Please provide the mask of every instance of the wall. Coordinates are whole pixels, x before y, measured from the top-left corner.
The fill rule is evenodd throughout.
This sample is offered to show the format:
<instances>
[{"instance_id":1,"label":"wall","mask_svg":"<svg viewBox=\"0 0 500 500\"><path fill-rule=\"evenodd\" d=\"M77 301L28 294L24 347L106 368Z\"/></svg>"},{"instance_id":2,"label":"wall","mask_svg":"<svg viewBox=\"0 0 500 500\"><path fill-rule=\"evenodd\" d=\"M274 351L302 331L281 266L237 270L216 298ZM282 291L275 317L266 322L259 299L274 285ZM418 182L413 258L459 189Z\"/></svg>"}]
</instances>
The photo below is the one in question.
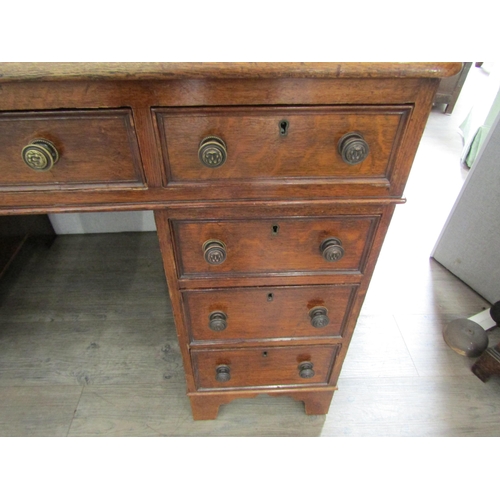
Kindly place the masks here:
<instances>
[{"instance_id":1,"label":"wall","mask_svg":"<svg viewBox=\"0 0 500 500\"><path fill-rule=\"evenodd\" d=\"M475 161L432 253L433 258L440 263L487 300L492 303L500 300L500 138L500 113L496 119Z\"/></svg>"},{"instance_id":2,"label":"wall","mask_svg":"<svg viewBox=\"0 0 500 500\"><path fill-rule=\"evenodd\" d=\"M122 232L156 231L153 213L152 211L136 211L132 212L119 212L63 214L54 214L49 216L52 225L57 234L95 233Z\"/></svg>"}]
</instances>

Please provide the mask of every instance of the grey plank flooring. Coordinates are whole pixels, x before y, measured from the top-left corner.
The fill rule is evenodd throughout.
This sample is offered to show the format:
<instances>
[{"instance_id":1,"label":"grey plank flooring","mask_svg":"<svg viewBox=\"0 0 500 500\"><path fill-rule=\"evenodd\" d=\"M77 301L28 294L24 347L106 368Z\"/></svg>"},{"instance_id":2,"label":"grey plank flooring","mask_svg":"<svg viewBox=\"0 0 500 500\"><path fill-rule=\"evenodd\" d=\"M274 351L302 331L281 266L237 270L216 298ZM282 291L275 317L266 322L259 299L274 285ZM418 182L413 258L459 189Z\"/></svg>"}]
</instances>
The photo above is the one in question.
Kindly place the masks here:
<instances>
[{"instance_id":1,"label":"grey plank flooring","mask_svg":"<svg viewBox=\"0 0 500 500\"><path fill-rule=\"evenodd\" d=\"M405 193L409 202L397 208L362 310L328 416L305 416L302 403L290 399L261 396L222 406L216 421L196 422L192 421L181 359L155 233L132 233L59 236L51 248L29 244L0 283L0 436L432 436L500 436L500 380L495 378L484 384L469 371L474 360L460 356L447 347L442 338L442 328L451 320L477 313L490 304L437 263L428 258L467 173L459 164L462 142L456 128L469 108L475 76L474 71L452 116L445 116L438 108L432 112ZM490 332L490 344L500 341L500 330Z\"/></svg>"},{"instance_id":2,"label":"grey plank flooring","mask_svg":"<svg viewBox=\"0 0 500 500\"><path fill-rule=\"evenodd\" d=\"M19 386L13 385L0 388L0 436L21 437L60 437L67 436L82 392L82 387L74 384L70 386L59 384L57 385L29 386Z\"/></svg>"}]
</instances>

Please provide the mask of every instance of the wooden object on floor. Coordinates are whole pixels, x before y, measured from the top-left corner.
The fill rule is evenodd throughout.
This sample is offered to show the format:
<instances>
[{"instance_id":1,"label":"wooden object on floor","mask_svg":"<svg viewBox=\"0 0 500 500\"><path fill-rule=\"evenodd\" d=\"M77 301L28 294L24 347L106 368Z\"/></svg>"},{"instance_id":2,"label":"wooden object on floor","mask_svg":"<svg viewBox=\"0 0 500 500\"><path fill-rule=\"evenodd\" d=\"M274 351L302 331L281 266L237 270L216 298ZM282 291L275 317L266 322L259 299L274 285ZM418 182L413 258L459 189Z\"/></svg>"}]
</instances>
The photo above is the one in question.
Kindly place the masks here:
<instances>
[{"instance_id":1,"label":"wooden object on floor","mask_svg":"<svg viewBox=\"0 0 500 500\"><path fill-rule=\"evenodd\" d=\"M0 216L0 279L5 272L28 238L33 237L38 237L43 239L49 245L56 236L49 219L46 215L29 215L27 216Z\"/></svg>"},{"instance_id":2,"label":"wooden object on floor","mask_svg":"<svg viewBox=\"0 0 500 500\"><path fill-rule=\"evenodd\" d=\"M482 354L472 367L472 372L479 378L484 382L488 381L492 375L500 375L500 343L495 346L496 347L489 348Z\"/></svg>"},{"instance_id":3,"label":"wooden object on floor","mask_svg":"<svg viewBox=\"0 0 500 500\"><path fill-rule=\"evenodd\" d=\"M471 61L464 63L461 71L455 75L441 80L434 101L435 104L446 104L444 112L447 114L452 114L454 108L466 79L468 73L472 65Z\"/></svg>"},{"instance_id":4,"label":"wooden object on floor","mask_svg":"<svg viewBox=\"0 0 500 500\"><path fill-rule=\"evenodd\" d=\"M0 214L153 209L194 418L215 418L220 404L256 394L285 395L304 401L307 414L324 414L328 408L395 205L403 202L402 195L440 79L457 73L462 65L454 63L200 64L5 64L1 67L0 127L6 140L4 157L0 153ZM340 312L331 303L331 292L352 286ZM188 298L202 292L208 297L194 314L189 313ZM263 291L241 309L247 291ZM302 287L315 293L291 293ZM291 309L297 315L291 319L286 316ZM204 324L204 335L195 333Z\"/></svg>"}]
</instances>

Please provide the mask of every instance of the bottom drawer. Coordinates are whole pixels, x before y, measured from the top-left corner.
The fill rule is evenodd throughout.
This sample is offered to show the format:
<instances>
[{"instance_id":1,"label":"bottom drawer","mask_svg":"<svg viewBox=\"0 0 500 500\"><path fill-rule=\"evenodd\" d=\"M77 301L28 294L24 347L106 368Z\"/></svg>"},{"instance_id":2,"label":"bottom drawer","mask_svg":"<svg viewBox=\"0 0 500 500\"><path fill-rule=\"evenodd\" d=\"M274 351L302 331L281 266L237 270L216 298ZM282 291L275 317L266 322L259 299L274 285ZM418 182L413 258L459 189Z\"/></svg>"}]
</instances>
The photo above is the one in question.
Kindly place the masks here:
<instances>
[{"instance_id":1,"label":"bottom drawer","mask_svg":"<svg viewBox=\"0 0 500 500\"><path fill-rule=\"evenodd\" d=\"M321 346L257 348L249 348L229 350L192 350L191 355L198 389L221 389L239 387L271 386L315 384L327 384L329 380L339 345Z\"/></svg>"}]
</instances>

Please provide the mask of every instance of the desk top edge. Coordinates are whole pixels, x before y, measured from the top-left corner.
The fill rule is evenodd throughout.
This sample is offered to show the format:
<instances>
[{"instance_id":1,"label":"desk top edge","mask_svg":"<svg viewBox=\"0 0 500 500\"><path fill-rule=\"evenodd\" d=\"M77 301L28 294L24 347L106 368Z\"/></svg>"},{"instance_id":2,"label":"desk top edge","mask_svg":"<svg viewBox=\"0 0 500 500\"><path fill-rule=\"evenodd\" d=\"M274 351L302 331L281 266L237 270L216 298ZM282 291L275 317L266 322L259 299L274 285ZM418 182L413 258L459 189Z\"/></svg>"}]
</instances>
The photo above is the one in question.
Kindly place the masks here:
<instances>
[{"instance_id":1,"label":"desk top edge","mask_svg":"<svg viewBox=\"0 0 500 500\"><path fill-rule=\"evenodd\" d=\"M142 63L130 62L82 62L78 63L68 62L55 63L43 62L1 62L0 67L0 83L12 81L57 81L80 80L153 80L191 79L288 78L321 78L326 79L351 78L445 78L456 74L462 69L462 62L429 63L419 62L377 63L289 62L281 63L243 62L217 63L213 62L197 63L163 62L146 62Z\"/></svg>"}]
</instances>

